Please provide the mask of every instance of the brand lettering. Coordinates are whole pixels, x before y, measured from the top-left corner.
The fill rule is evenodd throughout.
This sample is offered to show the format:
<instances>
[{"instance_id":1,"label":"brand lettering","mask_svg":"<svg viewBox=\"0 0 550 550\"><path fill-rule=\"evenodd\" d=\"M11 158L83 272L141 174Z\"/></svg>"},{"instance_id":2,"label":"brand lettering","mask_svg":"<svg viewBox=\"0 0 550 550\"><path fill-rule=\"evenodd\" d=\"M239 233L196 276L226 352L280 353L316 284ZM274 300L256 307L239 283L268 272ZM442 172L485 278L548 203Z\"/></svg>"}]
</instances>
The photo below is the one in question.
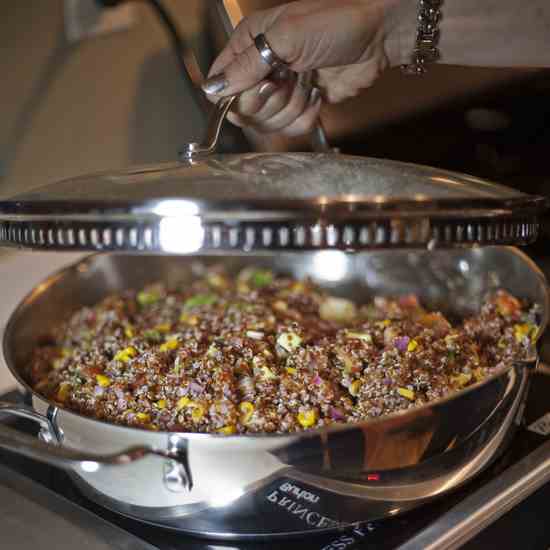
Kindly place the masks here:
<instances>
[{"instance_id":1,"label":"brand lettering","mask_svg":"<svg viewBox=\"0 0 550 550\"><path fill-rule=\"evenodd\" d=\"M281 485L279 489L286 493L290 493L298 499L305 500L311 503L315 504L319 502L319 496L312 493L301 488L300 487L288 482L286 482Z\"/></svg>"},{"instance_id":2,"label":"brand lettering","mask_svg":"<svg viewBox=\"0 0 550 550\"><path fill-rule=\"evenodd\" d=\"M352 546L356 543L367 536L370 532L374 531L374 526L370 523L365 526L357 527L353 529L352 533L343 535L338 538L334 540L329 544L321 548L321 550L344 550Z\"/></svg>"},{"instance_id":3,"label":"brand lettering","mask_svg":"<svg viewBox=\"0 0 550 550\"><path fill-rule=\"evenodd\" d=\"M282 493L282 487L280 487L281 491L277 490L274 490L266 496L268 501L282 508L283 508L293 516L297 517L308 525L315 528L328 528L338 526L338 522L310 509L305 503L298 502L286 494ZM290 491L292 494L294 497L294 492Z\"/></svg>"}]
</instances>

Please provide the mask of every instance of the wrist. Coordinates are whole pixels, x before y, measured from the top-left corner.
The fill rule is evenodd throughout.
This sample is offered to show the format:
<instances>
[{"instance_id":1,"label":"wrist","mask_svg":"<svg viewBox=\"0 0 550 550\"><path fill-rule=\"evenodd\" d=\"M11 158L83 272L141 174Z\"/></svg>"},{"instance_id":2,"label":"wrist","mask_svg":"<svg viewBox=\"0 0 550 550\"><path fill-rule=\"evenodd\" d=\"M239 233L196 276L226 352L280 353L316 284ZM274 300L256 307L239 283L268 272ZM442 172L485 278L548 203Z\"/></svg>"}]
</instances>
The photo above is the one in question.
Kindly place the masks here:
<instances>
[{"instance_id":1,"label":"wrist","mask_svg":"<svg viewBox=\"0 0 550 550\"><path fill-rule=\"evenodd\" d=\"M391 3L386 12L384 20L385 39L384 44L386 55L389 61L390 67L398 67L403 65L409 63L412 51L415 45L415 40L417 29L417 20L418 0L399 0Z\"/></svg>"}]
</instances>

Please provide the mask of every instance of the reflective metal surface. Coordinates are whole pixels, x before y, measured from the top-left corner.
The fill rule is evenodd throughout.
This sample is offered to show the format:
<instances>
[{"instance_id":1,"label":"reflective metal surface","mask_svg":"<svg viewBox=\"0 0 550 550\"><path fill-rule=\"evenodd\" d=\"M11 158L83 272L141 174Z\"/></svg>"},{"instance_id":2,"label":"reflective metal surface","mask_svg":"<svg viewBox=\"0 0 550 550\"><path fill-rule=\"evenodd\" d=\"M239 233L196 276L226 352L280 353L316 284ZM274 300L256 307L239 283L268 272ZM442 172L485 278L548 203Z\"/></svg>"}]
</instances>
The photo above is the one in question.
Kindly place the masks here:
<instances>
[{"instance_id":1,"label":"reflective metal surface","mask_svg":"<svg viewBox=\"0 0 550 550\"><path fill-rule=\"evenodd\" d=\"M329 154L256 154L191 158L180 163L139 167L126 171L89 175L45 186L0 202L0 245L57 250L98 250L175 253L207 253L341 249L346 250L459 245L526 244L535 239L539 228L538 214L546 208L546 200L471 177L436 169L384 160Z\"/></svg>"},{"instance_id":2,"label":"reflective metal surface","mask_svg":"<svg viewBox=\"0 0 550 550\"><path fill-rule=\"evenodd\" d=\"M359 424L339 426L297 434L231 436L153 432L108 424L59 408L54 422L64 433L61 445L57 447L16 438L7 429L0 428L0 445L49 462L46 455L73 459L70 465L80 488L91 498L119 512L158 525L216 537L276 536L308 531L322 531L403 512L464 483L482 469L499 453L513 432L536 360L522 364L454 396L416 409ZM117 256L96 255L49 278L24 300L14 314L4 334L4 357L13 374L25 385L21 375L32 349L52 319L61 319L79 306L95 303L107 293L144 284L153 280L186 281L206 265L222 260L231 272L251 264L271 267L298 277L310 276L333 293L357 298L371 294L396 294L416 292L427 305L461 317L475 312L487 290L500 285L517 295L541 305L543 328L547 323L548 299L545 278L523 254L512 248L487 248L432 252L382 252L352 255L331 251L274 256L209 258ZM34 410L45 417L53 404L34 394ZM140 460L132 460L136 445L141 453ZM112 465L104 465L110 456Z\"/></svg>"}]
</instances>

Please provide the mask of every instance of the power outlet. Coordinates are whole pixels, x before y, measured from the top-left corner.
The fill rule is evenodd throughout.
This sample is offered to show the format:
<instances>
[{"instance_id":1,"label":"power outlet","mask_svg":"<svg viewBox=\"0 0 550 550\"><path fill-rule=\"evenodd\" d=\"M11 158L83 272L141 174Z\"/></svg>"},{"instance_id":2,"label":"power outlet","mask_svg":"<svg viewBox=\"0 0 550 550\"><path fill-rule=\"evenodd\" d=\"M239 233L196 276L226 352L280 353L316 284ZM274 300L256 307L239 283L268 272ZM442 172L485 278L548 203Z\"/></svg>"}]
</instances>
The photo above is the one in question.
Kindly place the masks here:
<instances>
[{"instance_id":1,"label":"power outlet","mask_svg":"<svg viewBox=\"0 0 550 550\"><path fill-rule=\"evenodd\" d=\"M137 11L135 3L131 2L124 2L119 6L106 8L102 7L96 0L64 0L65 31L68 41L72 43L88 38L109 33L126 30L130 28L137 23Z\"/></svg>"}]
</instances>

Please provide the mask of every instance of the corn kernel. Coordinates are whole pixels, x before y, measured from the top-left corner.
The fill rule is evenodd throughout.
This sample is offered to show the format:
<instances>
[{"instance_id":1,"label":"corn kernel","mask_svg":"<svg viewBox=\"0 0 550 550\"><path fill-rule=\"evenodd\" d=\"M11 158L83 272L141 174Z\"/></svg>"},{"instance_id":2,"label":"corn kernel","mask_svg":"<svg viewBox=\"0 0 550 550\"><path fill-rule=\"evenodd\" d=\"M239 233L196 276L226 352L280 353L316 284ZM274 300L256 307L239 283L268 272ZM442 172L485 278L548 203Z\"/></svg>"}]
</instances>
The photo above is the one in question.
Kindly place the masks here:
<instances>
[{"instance_id":1,"label":"corn kernel","mask_svg":"<svg viewBox=\"0 0 550 550\"><path fill-rule=\"evenodd\" d=\"M362 385L362 382L359 380L355 380L350 384L349 389L349 393L353 396L357 396L359 392Z\"/></svg>"},{"instance_id":2,"label":"corn kernel","mask_svg":"<svg viewBox=\"0 0 550 550\"><path fill-rule=\"evenodd\" d=\"M410 352L414 352L418 347L418 342L414 339L410 341L407 346L407 351Z\"/></svg>"},{"instance_id":3,"label":"corn kernel","mask_svg":"<svg viewBox=\"0 0 550 550\"><path fill-rule=\"evenodd\" d=\"M128 325L125 328L124 332L126 337L129 338L133 338L135 334L133 329L132 326Z\"/></svg>"},{"instance_id":4,"label":"corn kernel","mask_svg":"<svg viewBox=\"0 0 550 550\"><path fill-rule=\"evenodd\" d=\"M239 409L242 414L241 415L240 419L241 423L245 424L249 422L254 412L254 405L250 402L246 401L239 403Z\"/></svg>"},{"instance_id":5,"label":"corn kernel","mask_svg":"<svg viewBox=\"0 0 550 550\"><path fill-rule=\"evenodd\" d=\"M101 374L97 374L96 376L96 380L98 384L102 387L107 387L111 385L112 381L108 376Z\"/></svg>"},{"instance_id":6,"label":"corn kernel","mask_svg":"<svg viewBox=\"0 0 550 550\"><path fill-rule=\"evenodd\" d=\"M70 357L72 354L72 349L70 348L63 348L61 351L62 358L63 357Z\"/></svg>"},{"instance_id":7,"label":"corn kernel","mask_svg":"<svg viewBox=\"0 0 550 550\"><path fill-rule=\"evenodd\" d=\"M167 333L169 332L171 327L170 323L163 323L156 326L155 325L155 330L162 333Z\"/></svg>"},{"instance_id":8,"label":"corn kernel","mask_svg":"<svg viewBox=\"0 0 550 550\"><path fill-rule=\"evenodd\" d=\"M390 319L386 319L376 323L376 326L381 329L383 328L387 328L391 324L391 320Z\"/></svg>"},{"instance_id":9,"label":"corn kernel","mask_svg":"<svg viewBox=\"0 0 550 550\"><path fill-rule=\"evenodd\" d=\"M176 409L179 413L182 409L190 405L193 402L187 397L181 397L178 401L176 405Z\"/></svg>"},{"instance_id":10,"label":"corn kernel","mask_svg":"<svg viewBox=\"0 0 550 550\"><path fill-rule=\"evenodd\" d=\"M58 370L62 368L64 364L64 359L58 358L59 359L55 359L52 363L52 367L54 370Z\"/></svg>"},{"instance_id":11,"label":"corn kernel","mask_svg":"<svg viewBox=\"0 0 550 550\"><path fill-rule=\"evenodd\" d=\"M452 382L462 388L468 384L472 378L472 374L462 373L460 373L456 376L451 377Z\"/></svg>"},{"instance_id":12,"label":"corn kernel","mask_svg":"<svg viewBox=\"0 0 550 550\"><path fill-rule=\"evenodd\" d=\"M315 409L311 409L305 412L301 412L297 415L297 419L300 425L305 428L308 428L312 426L316 423L318 418L318 414Z\"/></svg>"},{"instance_id":13,"label":"corn kernel","mask_svg":"<svg viewBox=\"0 0 550 550\"><path fill-rule=\"evenodd\" d=\"M518 324L514 325L514 336L517 342L520 343L527 337L529 336L534 327L531 325L526 323L524 324Z\"/></svg>"},{"instance_id":14,"label":"corn kernel","mask_svg":"<svg viewBox=\"0 0 550 550\"><path fill-rule=\"evenodd\" d=\"M473 370L473 374L476 381L480 381L483 380L484 376L484 372L482 368L476 368L478 369Z\"/></svg>"},{"instance_id":15,"label":"corn kernel","mask_svg":"<svg viewBox=\"0 0 550 550\"><path fill-rule=\"evenodd\" d=\"M192 326L196 326L199 322L199 318L195 315L191 315L187 312L183 312L179 318L180 322L188 324Z\"/></svg>"},{"instance_id":16,"label":"corn kernel","mask_svg":"<svg viewBox=\"0 0 550 550\"><path fill-rule=\"evenodd\" d=\"M300 281L293 283L290 288L291 292L296 293L301 293L305 291L307 287L306 286L303 281Z\"/></svg>"},{"instance_id":17,"label":"corn kernel","mask_svg":"<svg viewBox=\"0 0 550 550\"><path fill-rule=\"evenodd\" d=\"M233 425L228 425L218 429L217 428L217 432L226 435L230 435L236 433L236 427Z\"/></svg>"},{"instance_id":18,"label":"corn kernel","mask_svg":"<svg viewBox=\"0 0 550 550\"><path fill-rule=\"evenodd\" d=\"M197 422L201 420L204 415L204 408L202 405L198 404L194 404L191 416L194 422Z\"/></svg>"},{"instance_id":19,"label":"corn kernel","mask_svg":"<svg viewBox=\"0 0 550 550\"><path fill-rule=\"evenodd\" d=\"M401 387L397 389L397 392L403 397L411 401L415 400L415 395L414 391L407 388L401 388Z\"/></svg>"},{"instance_id":20,"label":"corn kernel","mask_svg":"<svg viewBox=\"0 0 550 550\"><path fill-rule=\"evenodd\" d=\"M165 352L177 349L179 346L179 341L176 339L171 339L163 343L159 348L161 352Z\"/></svg>"},{"instance_id":21,"label":"corn kernel","mask_svg":"<svg viewBox=\"0 0 550 550\"><path fill-rule=\"evenodd\" d=\"M161 399L156 402L156 407L160 410L162 410L166 408L167 403L165 399Z\"/></svg>"},{"instance_id":22,"label":"corn kernel","mask_svg":"<svg viewBox=\"0 0 550 550\"><path fill-rule=\"evenodd\" d=\"M114 358L115 360L120 361L126 364L129 360L137 355L137 352L135 348L131 346L117 352L117 353Z\"/></svg>"},{"instance_id":23,"label":"corn kernel","mask_svg":"<svg viewBox=\"0 0 550 550\"><path fill-rule=\"evenodd\" d=\"M297 370L296 368L290 367L286 367L286 371L287 373L292 375L296 374Z\"/></svg>"},{"instance_id":24,"label":"corn kernel","mask_svg":"<svg viewBox=\"0 0 550 550\"><path fill-rule=\"evenodd\" d=\"M141 422L145 423L149 423L151 419L149 414L147 413L140 412L136 414L136 418Z\"/></svg>"},{"instance_id":25,"label":"corn kernel","mask_svg":"<svg viewBox=\"0 0 550 550\"><path fill-rule=\"evenodd\" d=\"M56 398L58 401L63 403L67 400L69 392L71 388L71 385L67 383L62 383L59 388L57 393Z\"/></svg>"}]
</instances>

